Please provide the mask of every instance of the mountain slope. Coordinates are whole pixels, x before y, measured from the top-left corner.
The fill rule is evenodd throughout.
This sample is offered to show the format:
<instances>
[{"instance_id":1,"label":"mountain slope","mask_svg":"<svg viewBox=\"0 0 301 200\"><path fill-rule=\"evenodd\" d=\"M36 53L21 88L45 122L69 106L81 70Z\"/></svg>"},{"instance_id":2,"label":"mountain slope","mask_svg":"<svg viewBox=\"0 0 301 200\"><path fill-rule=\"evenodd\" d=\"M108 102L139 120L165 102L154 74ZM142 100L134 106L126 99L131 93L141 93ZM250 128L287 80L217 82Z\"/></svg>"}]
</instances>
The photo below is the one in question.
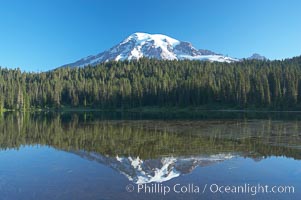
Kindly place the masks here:
<instances>
[{"instance_id":1,"label":"mountain slope","mask_svg":"<svg viewBox=\"0 0 301 200\"><path fill-rule=\"evenodd\" d=\"M247 60L260 60L265 61L263 60L268 60L266 57L261 55L257 53L254 53L253 55L247 58Z\"/></svg>"},{"instance_id":2,"label":"mountain slope","mask_svg":"<svg viewBox=\"0 0 301 200\"><path fill-rule=\"evenodd\" d=\"M61 67L69 66L72 67L82 67L88 65L95 65L99 63L110 61L129 60L134 60L139 59L143 57L149 58L153 58L161 60L181 60L185 59L194 60L203 60L223 62L233 62L238 60L233 58L221 55L208 50L199 50L192 46L192 44L188 42L183 42L162 34L134 33L118 44L108 50L93 56L89 56L85 58L79 60L73 63L67 64Z\"/></svg>"}]
</instances>

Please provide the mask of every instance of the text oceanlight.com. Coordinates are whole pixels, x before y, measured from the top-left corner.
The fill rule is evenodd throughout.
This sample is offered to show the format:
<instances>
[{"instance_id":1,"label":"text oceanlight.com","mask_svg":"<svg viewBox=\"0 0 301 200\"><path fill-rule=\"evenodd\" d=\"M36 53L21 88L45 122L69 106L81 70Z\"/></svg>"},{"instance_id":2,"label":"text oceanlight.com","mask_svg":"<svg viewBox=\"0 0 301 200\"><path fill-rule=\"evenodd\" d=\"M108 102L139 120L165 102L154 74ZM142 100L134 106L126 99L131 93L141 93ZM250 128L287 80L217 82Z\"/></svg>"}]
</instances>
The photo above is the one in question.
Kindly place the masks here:
<instances>
[{"instance_id":1,"label":"text oceanlight.com","mask_svg":"<svg viewBox=\"0 0 301 200\"><path fill-rule=\"evenodd\" d=\"M171 186L165 185L161 183L154 183L150 184L140 184L134 185L130 184L125 187L128 192L135 192L139 194L153 194L166 195L170 193L187 194L203 194L208 193L218 194L216 193L223 194L248 194L252 195L263 194L282 194L280 193L295 194L295 187L287 185L276 185L270 186L272 185L258 184L247 184L247 183L240 185L226 185L214 184L216 183L211 184L197 185L192 183L188 184L175 184Z\"/></svg>"}]
</instances>

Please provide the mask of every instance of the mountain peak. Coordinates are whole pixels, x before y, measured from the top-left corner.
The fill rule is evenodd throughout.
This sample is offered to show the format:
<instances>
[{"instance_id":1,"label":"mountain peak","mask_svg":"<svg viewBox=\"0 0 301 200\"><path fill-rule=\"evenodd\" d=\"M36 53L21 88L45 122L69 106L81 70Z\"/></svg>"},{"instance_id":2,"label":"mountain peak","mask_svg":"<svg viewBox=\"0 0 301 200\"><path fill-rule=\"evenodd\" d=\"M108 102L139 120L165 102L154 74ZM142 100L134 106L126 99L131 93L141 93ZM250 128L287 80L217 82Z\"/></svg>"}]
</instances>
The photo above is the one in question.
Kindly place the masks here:
<instances>
[{"instance_id":1,"label":"mountain peak","mask_svg":"<svg viewBox=\"0 0 301 200\"><path fill-rule=\"evenodd\" d=\"M266 57L261 55L257 53L253 53L252 56L251 56L246 59L251 60L268 60Z\"/></svg>"},{"instance_id":2,"label":"mountain peak","mask_svg":"<svg viewBox=\"0 0 301 200\"><path fill-rule=\"evenodd\" d=\"M152 34L140 32L136 32L129 36L126 40L134 38L139 41L147 41L151 40L158 41L169 42L167 43L173 44L175 45L179 43L179 41L166 35L160 34Z\"/></svg>"},{"instance_id":3,"label":"mountain peak","mask_svg":"<svg viewBox=\"0 0 301 200\"><path fill-rule=\"evenodd\" d=\"M98 54L94 56L89 56L73 63L68 64L63 66L78 67L82 67L88 65L92 65L92 66L105 62L113 60L117 61L121 60L136 60L142 58L142 57L158 59L159 60L182 60L186 59L191 60L203 60L207 61L228 62L233 62L239 60L233 58L221 55L208 50L196 50L191 43L187 42L180 41L171 37L161 34L152 34L140 32L136 32L127 37L127 38L118 44L114 46L108 50Z\"/></svg>"},{"instance_id":4,"label":"mountain peak","mask_svg":"<svg viewBox=\"0 0 301 200\"><path fill-rule=\"evenodd\" d=\"M129 59L127 60L138 59L142 57L157 58L158 58L170 60L176 59L176 55L174 55L174 53L170 51L172 48L180 43L178 40L162 34L151 34L139 32L138 32L131 35L116 47L120 47L123 45L127 45L127 48L125 48L125 51L119 52L122 54L114 59L117 60L115 61Z\"/></svg>"}]
</instances>

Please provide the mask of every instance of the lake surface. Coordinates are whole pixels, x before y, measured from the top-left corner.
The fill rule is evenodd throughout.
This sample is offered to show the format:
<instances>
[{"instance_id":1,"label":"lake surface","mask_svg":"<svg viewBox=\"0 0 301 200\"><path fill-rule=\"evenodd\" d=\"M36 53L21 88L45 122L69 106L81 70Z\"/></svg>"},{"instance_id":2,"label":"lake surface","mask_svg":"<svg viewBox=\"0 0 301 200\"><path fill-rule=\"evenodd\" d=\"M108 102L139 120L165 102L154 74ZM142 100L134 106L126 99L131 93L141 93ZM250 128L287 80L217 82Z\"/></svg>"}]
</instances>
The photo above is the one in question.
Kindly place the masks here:
<instances>
[{"instance_id":1,"label":"lake surface","mask_svg":"<svg viewBox=\"0 0 301 200\"><path fill-rule=\"evenodd\" d=\"M293 112L255 113L233 112L206 112L191 116L178 114L167 115L157 114L145 115L129 113L83 113L5 113L0 116L0 199L16 200L39 199L163 199L301 199L301 113Z\"/></svg>"}]
</instances>

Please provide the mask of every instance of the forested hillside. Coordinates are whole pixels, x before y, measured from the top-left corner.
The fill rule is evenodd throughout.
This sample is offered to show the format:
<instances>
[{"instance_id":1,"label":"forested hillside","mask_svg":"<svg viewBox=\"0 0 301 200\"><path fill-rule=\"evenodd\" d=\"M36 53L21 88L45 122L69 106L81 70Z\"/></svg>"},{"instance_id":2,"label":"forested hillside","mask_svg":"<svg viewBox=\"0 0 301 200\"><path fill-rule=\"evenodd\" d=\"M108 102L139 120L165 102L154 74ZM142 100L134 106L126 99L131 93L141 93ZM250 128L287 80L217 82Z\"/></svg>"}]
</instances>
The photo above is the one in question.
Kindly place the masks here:
<instances>
[{"instance_id":1,"label":"forested hillside","mask_svg":"<svg viewBox=\"0 0 301 200\"><path fill-rule=\"evenodd\" d=\"M111 62L100 64L95 67L73 68L66 67L47 72L37 73L22 72L18 69L14 70L1 68L0 73L0 110L8 109L53 108L59 108L63 106L101 108L130 108L144 106L187 106L220 105L244 108L253 107L282 109L289 108L297 109L301 108L301 56L283 61L267 61L247 60L240 62L226 63L191 61L164 61L144 59L137 61Z\"/></svg>"}]
</instances>

